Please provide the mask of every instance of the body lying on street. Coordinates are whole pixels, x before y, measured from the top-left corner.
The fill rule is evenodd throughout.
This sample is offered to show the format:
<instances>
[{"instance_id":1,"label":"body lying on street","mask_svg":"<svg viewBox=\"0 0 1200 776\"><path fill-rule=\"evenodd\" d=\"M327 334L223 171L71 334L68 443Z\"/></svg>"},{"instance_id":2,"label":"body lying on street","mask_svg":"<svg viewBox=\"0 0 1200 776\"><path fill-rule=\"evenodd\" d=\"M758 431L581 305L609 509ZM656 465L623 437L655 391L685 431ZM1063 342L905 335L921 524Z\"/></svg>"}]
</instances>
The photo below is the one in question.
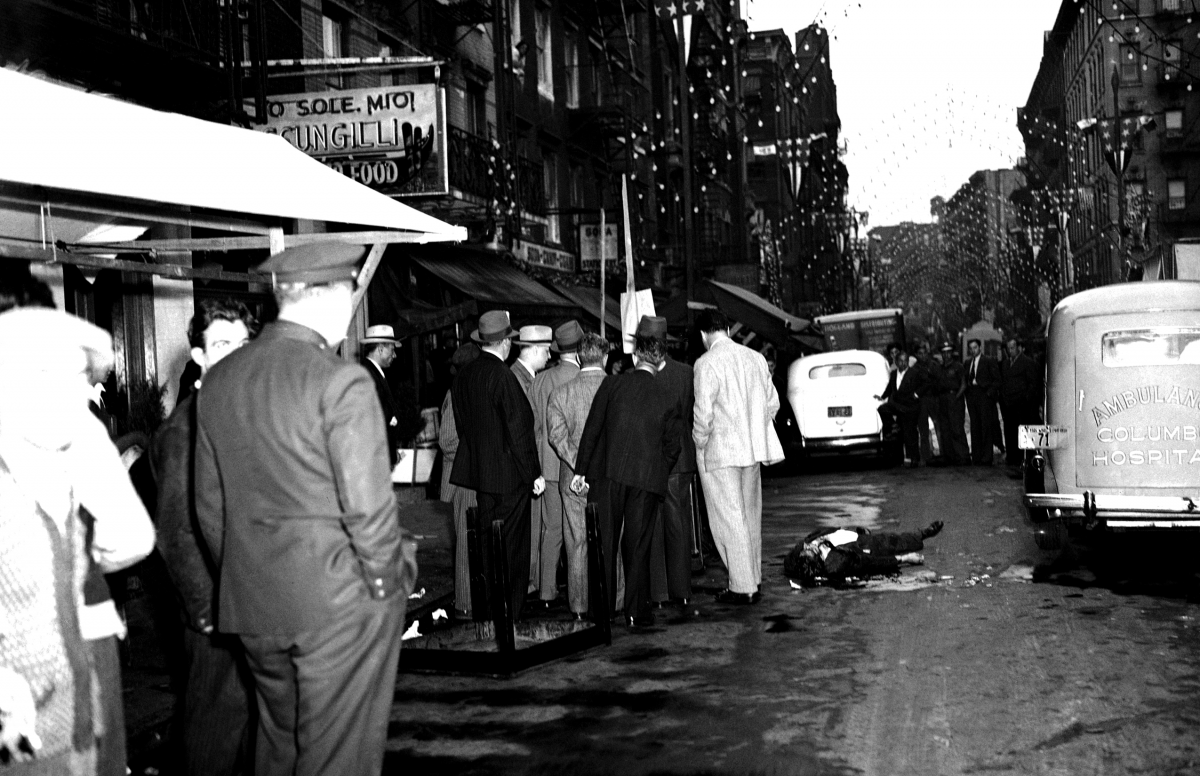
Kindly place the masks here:
<instances>
[{"instance_id":1,"label":"body lying on street","mask_svg":"<svg viewBox=\"0 0 1200 776\"><path fill-rule=\"evenodd\" d=\"M925 561L919 551L924 548L924 539L930 538L941 531L943 522L937 521L919 532L875 533L864 527L823 528L809 534L790 551L784 562L784 571L787 576L805 586L843 586L857 580L898 574L902 565L920 565Z\"/></svg>"}]
</instances>

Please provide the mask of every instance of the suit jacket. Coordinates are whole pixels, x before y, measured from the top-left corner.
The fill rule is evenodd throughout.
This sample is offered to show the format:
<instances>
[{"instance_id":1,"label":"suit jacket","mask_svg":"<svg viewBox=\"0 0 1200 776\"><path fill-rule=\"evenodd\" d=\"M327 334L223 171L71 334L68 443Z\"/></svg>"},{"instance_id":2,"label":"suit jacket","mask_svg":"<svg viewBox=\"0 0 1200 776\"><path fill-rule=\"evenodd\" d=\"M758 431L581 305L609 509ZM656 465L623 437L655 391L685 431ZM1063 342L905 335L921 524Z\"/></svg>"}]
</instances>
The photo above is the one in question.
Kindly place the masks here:
<instances>
[{"instance_id":1,"label":"suit jacket","mask_svg":"<svg viewBox=\"0 0 1200 776\"><path fill-rule=\"evenodd\" d=\"M549 482L559 481L559 458L549 440L547 414L549 398L553 390L577 377L580 372L579 365L566 361L561 361L554 367L541 372L534 378L530 394L535 421L535 436L538 443L539 457L541 464L541 474Z\"/></svg>"},{"instance_id":2,"label":"suit jacket","mask_svg":"<svg viewBox=\"0 0 1200 776\"><path fill-rule=\"evenodd\" d=\"M595 395L607 375L602 368L583 370L572 380L554 389L550 394L547 411L547 432L548 440L561 462L574 471L580 442ZM598 451L596 455L607 454Z\"/></svg>"},{"instance_id":3,"label":"suit jacket","mask_svg":"<svg viewBox=\"0 0 1200 776\"><path fill-rule=\"evenodd\" d=\"M929 383L928 374L924 370L923 366L918 363L911 366L906 370L902 379L897 384L898 376L898 371L892 371L889 376L888 386L880 398L889 402L902 412L915 412L919 410L920 404L920 398L927 388Z\"/></svg>"},{"instance_id":4,"label":"suit jacket","mask_svg":"<svg viewBox=\"0 0 1200 776\"><path fill-rule=\"evenodd\" d=\"M511 371L518 381L527 399L532 406L531 392L533 383L535 376L522 364L515 360L510 366Z\"/></svg>"},{"instance_id":5,"label":"suit jacket","mask_svg":"<svg viewBox=\"0 0 1200 776\"><path fill-rule=\"evenodd\" d=\"M603 380L596 392L579 444L575 473L582 473L590 480L606 479L660 495L666 494L668 477L680 454L683 428L676 401L658 380L656 375L642 368Z\"/></svg>"},{"instance_id":6,"label":"suit jacket","mask_svg":"<svg viewBox=\"0 0 1200 776\"><path fill-rule=\"evenodd\" d=\"M532 408L514 373L495 355L484 351L479 358L462 368L455 379L451 389L456 424L459 434L459 443L450 482L483 493L504 494L531 486L540 474Z\"/></svg>"},{"instance_id":7,"label":"suit jacket","mask_svg":"<svg viewBox=\"0 0 1200 776\"><path fill-rule=\"evenodd\" d=\"M1000 370L996 361L981 353L974 381L972 383L971 366L973 359L969 357L964 363L964 382L968 390L975 388L983 389L992 399L996 398L998 392L1000 377Z\"/></svg>"},{"instance_id":8,"label":"suit jacket","mask_svg":"<svg viewBox=\"0 0 1200 776\"><path fill-rule=\"evenodd\" d=\"M719 468L751 466L756 463L775 463L784 460L784 453L772 422L781 404L764 357L760 354L723 336L696 363L694 370L695 403L693 433L697 454L697 464L701 471L711 471Z\"/></svg>"},{"instance_id":9,"label":"suit jacket","mask_svg":"<svg viewBox=\"0 0 1200 776\"><path fill-rule=\"evenodd\" d=\"M671 474L692 473L697 471L695 443L692 436L695 403L694 382L694 371L691 366L675 360L668 356L658 376L659 381L670 394L676 398L681 418L684 425L684 431L681 437L681 453Z\"/></svg>"},{"instance_id":10,"label":"suit jacket","mask_svg":"<svg viewBox=\"0 0 1200 776\"><path fill-rule=\"evenodd\" d=\"M150 445L150 464L157 488L157 498L155 520L157 531L156 543L191 627L199 632L214 624L215 587L214 582L215 568L207 548L200 536L196 518L193 491L193 451L195 436L195 413L194 394L190 394L177 404L174 410L156 431Z\"/></svg>"},{"instance_id":11,"label":"suit jacket","mask_svg":"<svg viewBox=\"0 0 1200 776\"><path fill-rule=\"evenodd\" d=\"M1006 359L1002 362L999 392L999 398L1002 403L1010 405L1021 405L1037 407L1040 403L1042 379L1036 362L1022 352L1015 360Z\"/></svg>"},{"instance_id":12,"label":"suit jacket","mask_svg":"<svg viewBox=\"0 0 1200 776\"><path fill-rule=\"evenodd\" d=\"M399 436L399 414L391 388L379 366L364 357L361 362L372 379L381 408L388 446L389 460L393 467L397 460L397 450L402 442Z\"/></svg>"},{"instance_id":13,"label":"suit jacket","mask_svg":"<svg viewBox=\"0 0 1200 776\"><path fill-rule=\"evenodd\" d=\"M402 530L391 485L378 399L369 374L362 366L339 359L316 331L287 320L266 325L259 337L211 368L198 395L195 459L195 495L198 523L219 570L217 626L228 633L290 636L324 626L349 607L371 607L388 598L402 605L416 577L415 547Z\"/></svg>"}]
</instances>

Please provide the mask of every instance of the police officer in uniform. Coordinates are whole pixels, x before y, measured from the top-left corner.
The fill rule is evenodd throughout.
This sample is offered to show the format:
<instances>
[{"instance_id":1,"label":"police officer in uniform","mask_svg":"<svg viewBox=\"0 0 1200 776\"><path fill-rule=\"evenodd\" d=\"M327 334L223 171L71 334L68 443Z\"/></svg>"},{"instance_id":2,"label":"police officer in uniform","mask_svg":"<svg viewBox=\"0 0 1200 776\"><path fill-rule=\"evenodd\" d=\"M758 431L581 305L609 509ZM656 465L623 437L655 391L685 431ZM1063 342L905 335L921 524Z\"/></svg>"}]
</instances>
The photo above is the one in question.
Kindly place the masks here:
<instances>
[{"instance_id":1,"label":"police officer in uniform","mask_svg":"<svg viewBox=\"0 0 1200 776\"><path fill-rule=\"evenodd\" d=\"M391 484L381 408L370 376L362 365L341 360L333 351L350 324L356 267L365 253L359 245L319 244L288 249L268 259L259 269L271 274L279 309L278 320L265 326L258 338L210 368L198 395L195 486L198 525L218 570L217 631L239 635L256 684L260 711L255 770L257 776L320 774L376 776L381 772L407 598L416 576L415 545L401 528Z\"/></svg>"}]
</instances>

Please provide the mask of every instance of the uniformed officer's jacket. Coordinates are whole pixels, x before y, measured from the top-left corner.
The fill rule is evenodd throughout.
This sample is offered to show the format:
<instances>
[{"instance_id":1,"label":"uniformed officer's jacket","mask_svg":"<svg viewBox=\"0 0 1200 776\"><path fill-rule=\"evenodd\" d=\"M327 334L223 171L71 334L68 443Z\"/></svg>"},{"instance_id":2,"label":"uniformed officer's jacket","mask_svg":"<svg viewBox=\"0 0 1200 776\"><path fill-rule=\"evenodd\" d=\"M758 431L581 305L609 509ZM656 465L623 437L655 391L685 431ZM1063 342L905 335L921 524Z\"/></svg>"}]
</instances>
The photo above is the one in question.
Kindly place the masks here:
<instances>
[{"instance_id":1,"label":"uniformed officer's jacket","mask_svg":"<svg viewBox=\"0 0 1200 776\"><path fill-rule=\"evenodd\" d=\"M317 332L291 321L270 323L256 340L223 359L207 375L198 396L195 480L198 524L218 568L217 629L225 633L291 635L325 625L348 607L376 605L384 599L404 600L416 578L415 547L401 529L391 483L380 405L371 378L362 366L337 358Z\"/></svg>"}]
</instances>

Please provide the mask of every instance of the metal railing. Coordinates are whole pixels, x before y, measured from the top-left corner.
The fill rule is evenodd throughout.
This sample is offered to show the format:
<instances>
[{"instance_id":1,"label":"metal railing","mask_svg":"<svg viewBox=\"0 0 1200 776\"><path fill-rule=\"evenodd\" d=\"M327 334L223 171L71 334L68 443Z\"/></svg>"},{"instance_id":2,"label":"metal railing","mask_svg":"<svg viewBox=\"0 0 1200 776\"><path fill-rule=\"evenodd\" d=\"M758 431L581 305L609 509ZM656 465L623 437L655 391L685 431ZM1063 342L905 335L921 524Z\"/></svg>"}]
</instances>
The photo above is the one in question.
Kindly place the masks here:
<instances>
[{"instance_id":1,"label":"metal railing","mask_svg":"<svg viewBox=\"0 0 1200 776\"><path fill-rule=\"evenodd\" d=\"M449 181L451 186L471 195L490 200L495 189L496 175L489 171L492 166L490 158L494 156L489 140L456 127L450 126L448 135L449 145L448 151Z\"/></svg>"}]
</instances>

